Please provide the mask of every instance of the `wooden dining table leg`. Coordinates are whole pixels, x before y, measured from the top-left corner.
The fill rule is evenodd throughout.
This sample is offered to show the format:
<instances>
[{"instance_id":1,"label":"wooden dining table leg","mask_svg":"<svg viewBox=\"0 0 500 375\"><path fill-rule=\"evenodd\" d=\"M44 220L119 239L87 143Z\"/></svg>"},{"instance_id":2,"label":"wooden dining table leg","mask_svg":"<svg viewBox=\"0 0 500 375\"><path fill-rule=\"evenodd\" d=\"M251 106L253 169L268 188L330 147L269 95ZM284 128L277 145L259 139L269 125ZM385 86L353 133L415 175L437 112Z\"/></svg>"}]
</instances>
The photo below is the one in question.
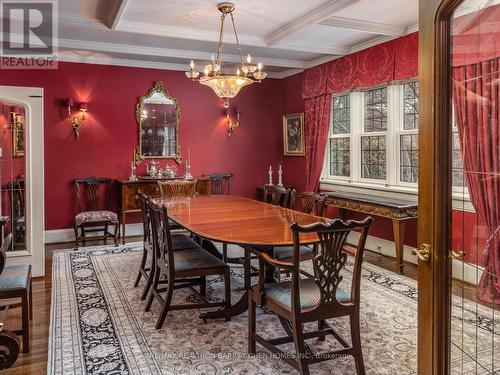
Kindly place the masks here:
<instances>
[{"instance_id":1,"label":"wooden dining table leg","mask_svg":"<svg viewBox=\"0 0 500 375\"><path fill-rule=\"evenodd\" d=\"M256 254L260 251L272 251L272 248L261 249L257 250L250 247L243 247L245 251L243 266L244 272L244 288L245 292L237 302L229 307L220 309L220 310L208 312L199 315L205 321L209 319L227 319L244 313L248 308L248 291L252 288L251 277L252 270L251 267L251 258L252 254ZM275 271L273 267L268 267L266 270L266 282L275 282L274 275L275 275Z\"/></svg>"}]
</instances>

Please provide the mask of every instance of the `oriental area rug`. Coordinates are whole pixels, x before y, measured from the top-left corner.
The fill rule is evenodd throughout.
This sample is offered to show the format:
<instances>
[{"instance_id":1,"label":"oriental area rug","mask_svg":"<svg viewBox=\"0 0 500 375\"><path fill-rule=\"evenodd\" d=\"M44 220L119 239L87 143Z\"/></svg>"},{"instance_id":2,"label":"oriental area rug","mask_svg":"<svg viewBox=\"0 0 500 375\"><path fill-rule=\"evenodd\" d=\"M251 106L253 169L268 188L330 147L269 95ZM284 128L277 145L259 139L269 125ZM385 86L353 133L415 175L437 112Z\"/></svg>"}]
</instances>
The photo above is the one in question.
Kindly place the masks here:
<instances>
[{"instance_id":1,"label":"oriental area rug","mask_svg":"<svg viewBox=\"0 0 500 375\"><path fill-rule=\"evenodd\" d=\"M296 370L258 345L256 356L247 356L247 313L234 317L229 323L224 320L203 322L198 316L203 310L185 310L169 312L163 328L156 331L155 326L160 307L155 300L150 312L144 312L144 302L140 298L144 281L137 288L133 287L142 254L141 242L118 246L98 246L55 252L53 256L53 280L48 367L47 374L160 374L165 375L198 374L297 374ZM363 267L361 289L361 334L365 366L367 374L416 374L417 342L417 281L364 262ZM485 374L496 373L493 367L500 366L500 360L494 358L493 353L500 353L499 346L492 353L492 342L500 346L500 313L466 300L453 297L454 310L452 329L453 341L461 345L452 345L452 373L472 373ZM354 362L350 356L310 365L311 374L355 374ZM284 333L276 316L263 308L257 308L257 331L266 337L280 336ZM240 266L233 266L231 280L233 300L237 300L242 291L243 271ZM327 351L339 347L334 339L327 336L326 341L308 340L309 346L315 351ZM214 278L208 280L207 292L211 299L222 297L223 287L222 279ZM193 294L187 289L174 291L174 303L193 301ZM345 337L350 339L347 318L331 321ZM343 288L348 291L353 260L350 257L344 272ZM240 251L230 246L230 251Z\"/></svg>"}]
</instances>

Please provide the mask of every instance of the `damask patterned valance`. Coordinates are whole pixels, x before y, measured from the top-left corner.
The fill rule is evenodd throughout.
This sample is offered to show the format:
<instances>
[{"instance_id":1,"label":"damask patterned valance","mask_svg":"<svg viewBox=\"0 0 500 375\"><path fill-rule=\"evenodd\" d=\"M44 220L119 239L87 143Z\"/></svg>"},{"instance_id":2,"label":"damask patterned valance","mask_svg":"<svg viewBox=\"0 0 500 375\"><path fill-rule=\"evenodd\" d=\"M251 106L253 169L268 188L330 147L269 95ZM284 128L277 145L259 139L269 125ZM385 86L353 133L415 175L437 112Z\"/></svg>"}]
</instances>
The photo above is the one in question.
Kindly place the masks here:
<instances>
[{"instance_id":1,"label":"damask patterned valance","mask_svg":"<svg viewBox=\"0 0 500 375\"><path fill-rule=\"evenodd\" d=\"M413 33L406 36L354 53L315 67L305 71L303 83L303 99L311 98L326 94L339 93L363 87L368 87L386 83L395 80L415 78L418 74L418 33Z\"/></svg>"}]
</instances>

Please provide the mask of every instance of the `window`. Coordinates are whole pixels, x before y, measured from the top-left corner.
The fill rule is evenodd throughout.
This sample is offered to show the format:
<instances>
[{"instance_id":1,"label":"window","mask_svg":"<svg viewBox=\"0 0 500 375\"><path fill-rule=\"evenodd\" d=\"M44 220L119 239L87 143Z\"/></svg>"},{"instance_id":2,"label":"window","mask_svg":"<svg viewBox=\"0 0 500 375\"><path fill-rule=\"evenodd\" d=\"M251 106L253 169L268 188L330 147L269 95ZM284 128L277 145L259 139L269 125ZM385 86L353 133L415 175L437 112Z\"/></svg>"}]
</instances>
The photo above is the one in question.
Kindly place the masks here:
<instances>
[{"instance_id":1,"label":"window","mask_svg":"<svg viewBox=\"0 0 500 375\"><path fill-rule=\"evenodd\" d=\"M361 137L361 177L367 179L386 180L386 137L385 133L387 129L387 87L364 91L364 119L363 134L375 134Z\"/></svg>"},{"instance_id":2,"label":"window","mask_svg":"<svg viewBox=\"0 0 500 375\"><path fill-rule=\"evenodd\" d=\"M344 177L350 177L350 99L349 95L333 96L332 110L331 133L329 146L330 154L330 170L329 172L331 176Z\"/></svg>"},{"instance_id":3,"label":"window","mask_svg":"<svg viewBox=\"0 0 500 375\"><path fill-rule=\"evenodd\" d=\"M418 133L419 111L419 87L417 81L408 81L400 84L373 88L333 96L330 133L323 177L332 180L342 180L362 184L383 184L389 186L399 186L416 189L418 180Z\"/></svg>"},{"instance_id":4,"label":"window","mask_svg":"<svg viewBox=\"0 0 500 375\"><path fill-rule=\"evenodd\" d=\"M400 181L407 183L418 183L418 131L419 109L419 91L418 82L408 82L403 84L403 127L400 133L399 139L400 145Z\"/></svg>"}]
</instances>

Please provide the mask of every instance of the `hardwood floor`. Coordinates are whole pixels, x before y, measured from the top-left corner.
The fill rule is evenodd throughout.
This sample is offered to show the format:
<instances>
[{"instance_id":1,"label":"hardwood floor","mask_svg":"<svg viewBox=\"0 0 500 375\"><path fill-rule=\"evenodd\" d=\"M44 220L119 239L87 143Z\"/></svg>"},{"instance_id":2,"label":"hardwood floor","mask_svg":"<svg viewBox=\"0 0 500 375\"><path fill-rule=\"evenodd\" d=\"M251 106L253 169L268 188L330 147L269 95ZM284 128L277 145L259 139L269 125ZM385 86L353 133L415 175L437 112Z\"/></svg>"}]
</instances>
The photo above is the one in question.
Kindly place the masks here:
<instances>
[{"instance_id":1,"label":"hardwood floor","mask_svg":"<svg viewBox=\"0 0 500 375\"><path fill-rule=\"evenodd\" d=\"M33 279L33 319L31 327L31 349L30 353L24 354L20 354L18 360L12 368L4 371L3 374L10 375L29 375L27 374L40 375L46 373L48 349L48 344L50 317L52 276L51 274L52 266L52 255L55 250L72 248L72 243L63 243L46 245L46 276L42 278ZM396 268L394 259L368 251L365 251L365 261L395 272ZM6 330L19 329L21 324L20 309L11 309L9 312L5 328ZM405 263L405 275L414 279L417 277L417 267L410 263ZM475 293L472 287L471 290L467 290L465 297L470 299L475 300ZM126 242L140 241L142 237L129 237ZM93 241L88 241L89 246L101 244L103 242ZM461 289L457 289L458 285L455 285L453 289L461 293Z\"/></svg>"}]
</instances>

